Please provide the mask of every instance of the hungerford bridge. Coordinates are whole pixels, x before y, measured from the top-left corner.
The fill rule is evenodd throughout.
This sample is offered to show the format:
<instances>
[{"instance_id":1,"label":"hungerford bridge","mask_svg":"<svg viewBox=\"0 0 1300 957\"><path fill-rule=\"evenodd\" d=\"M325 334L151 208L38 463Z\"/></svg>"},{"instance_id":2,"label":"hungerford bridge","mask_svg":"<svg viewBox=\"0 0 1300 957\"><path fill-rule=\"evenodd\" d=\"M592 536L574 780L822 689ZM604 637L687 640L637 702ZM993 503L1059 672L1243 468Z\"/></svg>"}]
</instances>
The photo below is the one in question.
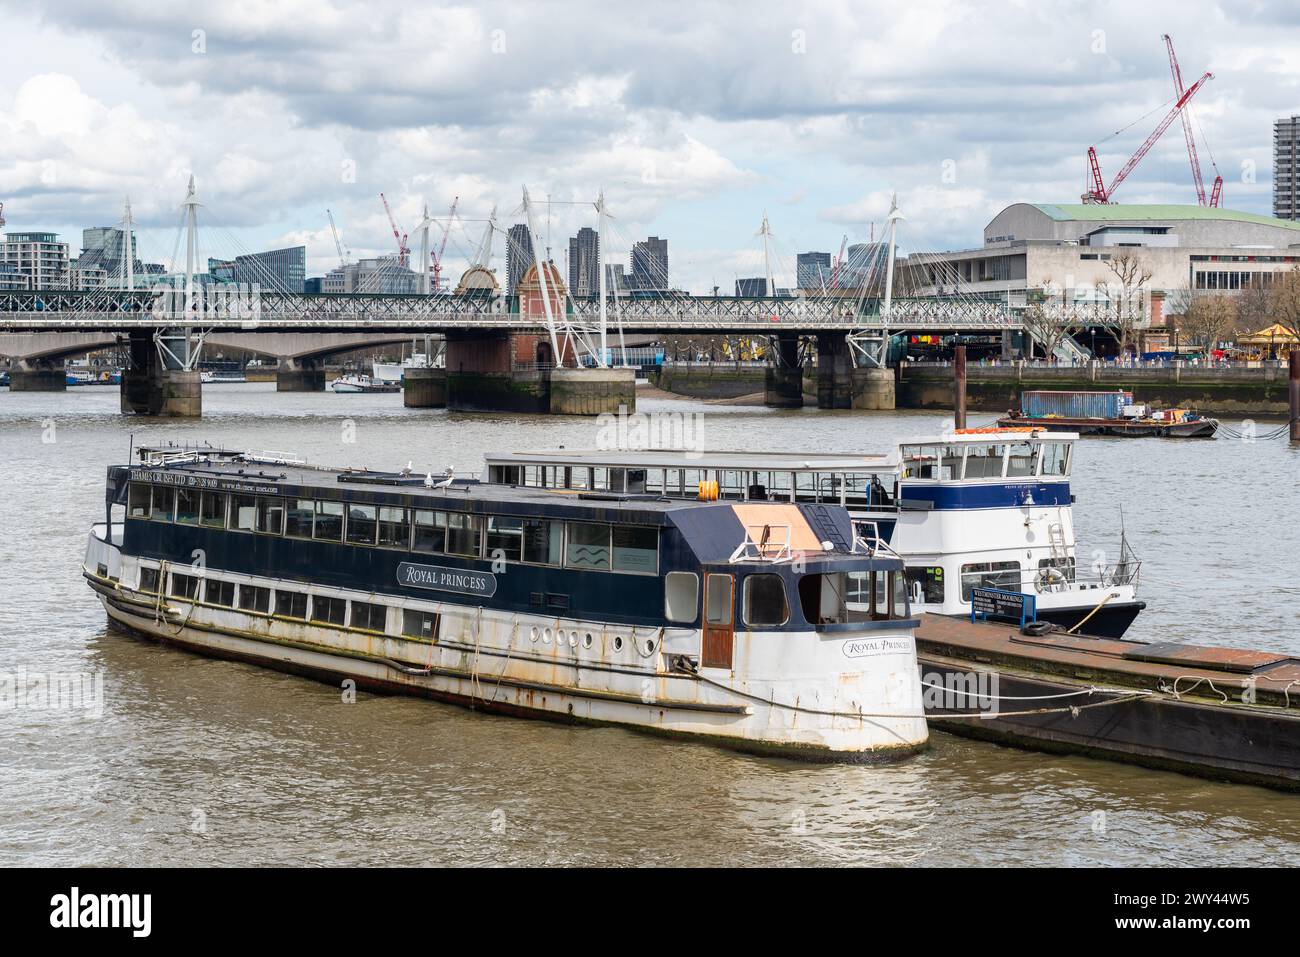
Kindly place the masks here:
<instances>
[{"instance_id":1,"label":"hungerford bridge","mask_svg":"<svg viewBox=\"0 0 1300 957\"><path fill-rule=\"evenodd\" d=\"M908 333L1008 333L1023 328L1018 316L1002 303L959 299L866 299L830 297L611 297L606 301L566 297L551 266L552 289L536 281L534 266L515 296L487 289L460 295L298 294L241 287L156 286L145 290L35 290L0 292L0 355L11 359L11 389L48 392L66 387L65 359L116 346L128 347L131 361L122 381L122 411L155 415L197 415L202 410L198 362L204 348L251 351L278 359L277 384L282 392L324 389L324 359L346 351L408 342L419 336L445 337L445 368L408 371L407 405L514 411L597 412L635 404L632 371L608 366L609 347L621 335L740 335L767 339L771 344L767 391L769 405L802 404L802 365L814 345L821 402L832 407L893 407L893 381L884 361L890 336Z\"/></svg>"}]
</instances>

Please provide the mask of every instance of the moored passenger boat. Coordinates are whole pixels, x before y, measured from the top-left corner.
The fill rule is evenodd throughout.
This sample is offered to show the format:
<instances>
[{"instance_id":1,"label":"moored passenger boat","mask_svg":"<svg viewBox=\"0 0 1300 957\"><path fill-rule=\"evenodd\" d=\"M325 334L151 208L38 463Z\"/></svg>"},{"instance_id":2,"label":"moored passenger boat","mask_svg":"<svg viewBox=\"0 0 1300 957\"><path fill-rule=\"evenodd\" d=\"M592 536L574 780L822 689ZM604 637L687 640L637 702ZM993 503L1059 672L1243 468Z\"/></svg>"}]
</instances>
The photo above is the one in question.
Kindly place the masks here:
<instances>
[{"instance_id":1,"label":"moored passenger boat","mask_svg":"<svg viewBox=\"0 0 1300 957\"><path fill-rule=\"evenodd\" d=\"M109 468L105 522L92 529L83 572L114 623L145 636L214 656L244 660L333 682L348 679L372 690L418 694L510 714L606 723L706 739L738 748L822 760L866 760L911 754L927 741L910 611L900 558L855 537L847 511L789 503L702 503L623 493L566 493L412 474L317 468L277 455L204 449L142 449L140 465ZM848 607L849 577L869 582L865 609Z\"/></svg>"},{"instance_id":2,"label":"moored passenger boat","mask_svg":"<svg viewBox=\"0 0 1300 957\"><path fill-rule=\"evenodd\" d=\"M537 451L487 456L488 481L527 487L610 490L697 499L702 486L723 501L780 501L849 509L860 538L885 542L905 560L910 602L921 611L968 618L974 588L1003 589L1032 595L1038 619L1099 636L1120 637L1146 605L1136 597L1140 567L1124 540L1111 561L1089 568L1078 564L1070 484L1076 436L1021 429L966 429L943 436L916 437L878 454L645 451Z\"/></svg>"}]
</instances>

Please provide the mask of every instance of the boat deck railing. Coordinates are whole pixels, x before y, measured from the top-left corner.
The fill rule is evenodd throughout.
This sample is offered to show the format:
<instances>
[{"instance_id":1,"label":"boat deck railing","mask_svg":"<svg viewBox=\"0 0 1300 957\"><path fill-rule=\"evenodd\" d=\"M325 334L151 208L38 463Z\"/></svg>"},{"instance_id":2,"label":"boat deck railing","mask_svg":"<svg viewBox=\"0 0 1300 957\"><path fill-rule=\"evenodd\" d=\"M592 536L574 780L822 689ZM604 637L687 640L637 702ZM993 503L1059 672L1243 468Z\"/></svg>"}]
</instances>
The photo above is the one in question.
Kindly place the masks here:
<instances>
[{"instance_id":1,"label":"boat deck railing","mask_svg":"<svg viewBox=\"0 0 1300 957\"><path fill-rule=\"evenodd\" d=\"M777 563L788 561L794 557L791 547L792 527L788 525L763 525L756 541L751 527L746 526L744 540L733 552L728 562L733 564L746 561L762 561ZM784 540L773 541L773 532L784 533Z\"/></svg>"}]
</instances>

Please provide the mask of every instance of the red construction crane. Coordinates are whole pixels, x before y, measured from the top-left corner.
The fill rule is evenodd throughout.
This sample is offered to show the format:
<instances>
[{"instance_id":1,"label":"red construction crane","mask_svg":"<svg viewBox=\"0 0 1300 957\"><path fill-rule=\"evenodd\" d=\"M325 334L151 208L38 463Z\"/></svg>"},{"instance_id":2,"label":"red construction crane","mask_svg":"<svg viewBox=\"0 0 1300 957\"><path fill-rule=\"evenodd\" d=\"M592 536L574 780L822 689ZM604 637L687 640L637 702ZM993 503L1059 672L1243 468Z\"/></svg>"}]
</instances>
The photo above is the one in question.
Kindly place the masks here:
<instances>
[{"instance_id":1,"label":"red construction crane","mask_svg":"<svg viewBox=\"0 0 1300 957\"><path fill-rule=\"evenodd\" d=\"M1186 109L1180 112L1195 187L1199 204L1203 206L1207 205L1204 183L1193 131L1190 110ZM1181 70L1176 57L1171 37L1166 33L1162 38L1166 44L1176 96L1181 97L1185 92L1181 75ZM1221 175L1216 175L1208 205L1216 208L1220 203L1223 182Z\"/></svg>"},{"instance_id":2,"label":"red construction crane","mask_svg":"<svg viewBox=\"0 0 1300 957\"><path fill-rule=\"evenodd\" d=\"M389 205L382 191L380 197L390 222L394 236L398 245L398 265L404 268L409 267L409 258L408 235L402 232L396 223Z\"/></svg>"},{"instance_id":3,"label":"red construction crane","mask_svg":"<svg viewBox=\"0 0 1300 957\"><path fill-rule=\"evenodd\" d=\"M1107 188L1104 182L1100 169L1095 147L1089 146L1088 153L1091 181L1091 189L1081 197L1084 203L1111 203L1113 194L1161 136L1195 94L1213 75L1207 72L1178 96L1174 105L1164 117L1142 145L1130 158Z\"/></svg>"},{"instance_id":4,"label":"red construction crane","mask_svg":"<svg viewBox=\"0 0 1300 957\"><path fill-rule=\"evenodd\" d=\"M433 257L433 267L434 275L433 290L437 292L441 291L441 278L442 262L451 226L460 198L456 195L451 205L448 219L439 248Z\"/></svg>"},{"instance_id":5,"label":"red construction crane","mask_svg":"<svg viewBox=\"0 0 1300 957\"><path fill-rule=\"evenodd\" d=\"M835 258L831 278L831 288L839 288L840 278L840 273L843 265L848 237L846 233L843 237L838 256Z\"/></svg>"}]
</instances>

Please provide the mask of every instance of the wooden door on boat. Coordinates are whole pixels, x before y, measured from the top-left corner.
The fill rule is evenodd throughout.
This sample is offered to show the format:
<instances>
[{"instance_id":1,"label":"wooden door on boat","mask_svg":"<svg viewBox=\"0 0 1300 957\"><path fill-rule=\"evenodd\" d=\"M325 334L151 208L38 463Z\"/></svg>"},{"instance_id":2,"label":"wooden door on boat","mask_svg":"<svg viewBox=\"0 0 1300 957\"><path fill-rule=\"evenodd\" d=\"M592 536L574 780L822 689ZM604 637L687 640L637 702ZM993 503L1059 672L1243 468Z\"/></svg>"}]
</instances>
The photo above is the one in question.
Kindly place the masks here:
<instances>
[{"instance_id":1,"label":"wooden door on boat","mask_svg":"<svg viewBox=\"0 0 1300 957\"><path fill-rule=\"evenodd\" d=\"M731 669L733 663L734 609L734 576L722 573L707 573L705 579L703 643L700 666Z\"/></svg>"}]
</instances>

